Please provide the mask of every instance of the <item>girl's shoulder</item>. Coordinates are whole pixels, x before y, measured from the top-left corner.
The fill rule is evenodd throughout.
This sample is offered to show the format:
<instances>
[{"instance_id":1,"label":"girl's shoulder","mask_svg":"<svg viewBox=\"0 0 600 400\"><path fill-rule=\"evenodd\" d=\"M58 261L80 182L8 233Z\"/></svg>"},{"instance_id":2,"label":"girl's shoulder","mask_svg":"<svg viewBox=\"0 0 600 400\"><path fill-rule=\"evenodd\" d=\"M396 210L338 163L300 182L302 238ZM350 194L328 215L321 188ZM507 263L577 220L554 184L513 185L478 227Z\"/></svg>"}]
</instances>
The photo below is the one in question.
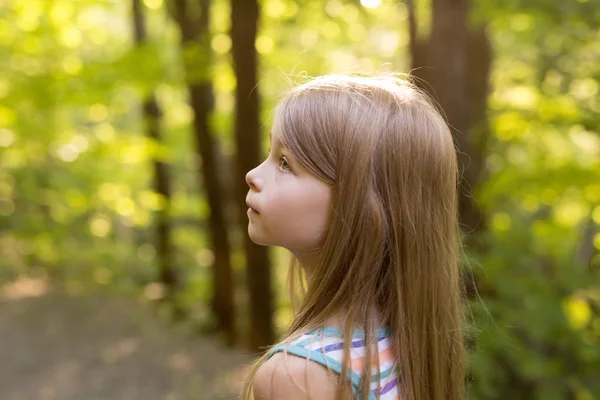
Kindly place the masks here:
<instances>
[{"instance_id":1,"label":"girl's shoulder","mask_svg":"<svg viewBox=\"0 0 600 400\"><path fill-rule=\"evenodd\" d=\"M253 383L253 390L254 400L288 399L293 400L317 399L332 400L336 399L337 378L336 374L321 364L310 362L293 354L286 354L282 352L277 352L258 368Z\"/></svg>"}]
</instances>

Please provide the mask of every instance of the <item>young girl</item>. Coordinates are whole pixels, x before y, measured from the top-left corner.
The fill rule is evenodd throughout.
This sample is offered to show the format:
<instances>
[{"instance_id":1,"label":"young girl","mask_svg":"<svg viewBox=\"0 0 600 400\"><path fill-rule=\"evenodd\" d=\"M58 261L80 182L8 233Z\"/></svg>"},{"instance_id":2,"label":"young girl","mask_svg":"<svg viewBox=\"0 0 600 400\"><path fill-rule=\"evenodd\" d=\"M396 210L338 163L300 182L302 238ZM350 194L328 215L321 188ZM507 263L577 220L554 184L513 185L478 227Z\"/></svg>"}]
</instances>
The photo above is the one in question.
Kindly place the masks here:
<instances>
[{"instance_id":1,"label":"young girl","mask_svg":"<svg viewBox=\"0 0 600 400\"><path fill-rule=\"evenodd\" d=\"M284 95L275 112L269 156L263 163L248 173L246 179L250 189L247 197L250 238L259 245L284 247L293 254L289 274L294 318L286 334L253 365L242 392L242 399L384 399L421 400L462 399L464 390L464 351L458 261L457 183L458 175L456 152L448 126L428 98L404 77L328 75L315 79L292 89ZM294 278L303 278L296 265L301 264L307 282L299 309L294 304Z\"/></svg>"}]
</instances>

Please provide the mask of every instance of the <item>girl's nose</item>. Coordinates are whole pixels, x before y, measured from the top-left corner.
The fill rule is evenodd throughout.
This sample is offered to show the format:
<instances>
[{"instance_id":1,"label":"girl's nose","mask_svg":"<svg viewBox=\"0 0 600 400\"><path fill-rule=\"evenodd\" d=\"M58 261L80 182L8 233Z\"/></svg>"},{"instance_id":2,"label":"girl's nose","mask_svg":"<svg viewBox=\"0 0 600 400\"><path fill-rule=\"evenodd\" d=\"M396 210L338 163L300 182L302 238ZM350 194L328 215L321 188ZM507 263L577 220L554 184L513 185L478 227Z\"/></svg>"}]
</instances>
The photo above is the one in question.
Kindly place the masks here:
<instances>
[{"instance_id":1,"label":"girl's nose","mask_svg":"<svg viewBox=\"0 0 600 400\"><path fill-rule=\"evenodd\" d=\"M250 188L256 190L256 191L260 191L260 180L257 175L257 168L254 168L246 174L245 178L247 183Z\"/></svg>"}]
</instances>

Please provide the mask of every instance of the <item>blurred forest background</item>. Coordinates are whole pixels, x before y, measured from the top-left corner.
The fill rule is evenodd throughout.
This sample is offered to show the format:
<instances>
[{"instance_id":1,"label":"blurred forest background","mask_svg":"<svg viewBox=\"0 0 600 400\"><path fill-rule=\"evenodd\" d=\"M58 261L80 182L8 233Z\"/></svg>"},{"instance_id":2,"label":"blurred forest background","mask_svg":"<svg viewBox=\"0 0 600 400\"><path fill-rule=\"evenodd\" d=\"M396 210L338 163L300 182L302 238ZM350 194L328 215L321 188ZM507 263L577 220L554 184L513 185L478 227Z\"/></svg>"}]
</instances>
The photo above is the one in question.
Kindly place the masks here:
<instances>
[{"instance_id":1,"label":"blurred forest background","mask_svg":"<svg viewBox=\"0 0 600 400\"><path fill-rule=\"evenodd\" d=\"M600 94L600 7L591 0L405 0L107 0L0 0L0 283L2 287L0 322L2 399L165 398L235 398L236 379L231 390L208 391L209 376L229 354L258 355L260 346L271 344L290 322L291 310L285 287L287 253L253 245L246 236L245 173L265 158L272 113L279 94L298 78L345 71L413 72L438 99L454 129L462 171L461 220L469 259L464 268L474 283L467 290L472 312L469 399L600 399ZM92 316L113 329L136 318L124 312L147 303L176 331L162 331L161 344L178 342L182 330L192 337L175 358L148 347L175 366L173 371L200 379L185 394L177 393L178 380L164 397L139 389L160 381L161 369L150 370L131 392L93 392L77 361L77 334L89 344L104 331L98 327L74 329ZM109 365L140 350L138 341L121 341ZM184 362L194 346L206 337L216 338L215 344L197 349L197 365ZM54 366L42 363L44 353L68 343ZM94 293L105 299L136 299L132 304L104 300L77 310ZM70 359L69 374L55 375L46 372L60 364L60 357ZM40 335L54 323L55 341L41 344ZM59 377L77 377L78 393ZM119 384L117 376L99 384L99 388ZM231 360L230 365L249 363L252 357ZM62 293L68 300L51 300L50 293ZM27 363L17 364L29 348ZM19 385L37 389L24 393Z\"/></svg>"}]
</instances>

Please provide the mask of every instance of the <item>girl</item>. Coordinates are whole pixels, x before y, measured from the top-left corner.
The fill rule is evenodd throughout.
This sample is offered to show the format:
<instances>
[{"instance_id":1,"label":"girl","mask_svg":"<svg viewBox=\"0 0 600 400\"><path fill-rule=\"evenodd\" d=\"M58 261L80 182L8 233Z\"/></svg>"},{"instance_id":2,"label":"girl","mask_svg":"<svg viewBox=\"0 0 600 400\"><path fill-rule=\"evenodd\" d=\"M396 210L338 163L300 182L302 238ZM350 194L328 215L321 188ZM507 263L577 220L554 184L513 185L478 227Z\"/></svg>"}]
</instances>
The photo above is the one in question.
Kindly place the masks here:
<instances>
[{"instance_id":1,"label":"girl","mask_svg":"<svg viewBox=\"0 0 600 400\"><path fill-rule=\"evenodd\" d=\"M449 128L427 96L402 76L362 76L330 75L315 79L292 89L284 95L275 112L269 157L245 176L250 189L247 197L250 238L259 245L286 247L293 255L288 277L294 317L287 333L254 364L242 391L242 400L287 399L386 399L421 400L462 399L464 388L464 354L458 260L457 184L458 174L456 153ZM299 309L295 305L294 276L303 284L302 275L296 264L301 264L307 282Z\"/></svg>"}]
</instances>

